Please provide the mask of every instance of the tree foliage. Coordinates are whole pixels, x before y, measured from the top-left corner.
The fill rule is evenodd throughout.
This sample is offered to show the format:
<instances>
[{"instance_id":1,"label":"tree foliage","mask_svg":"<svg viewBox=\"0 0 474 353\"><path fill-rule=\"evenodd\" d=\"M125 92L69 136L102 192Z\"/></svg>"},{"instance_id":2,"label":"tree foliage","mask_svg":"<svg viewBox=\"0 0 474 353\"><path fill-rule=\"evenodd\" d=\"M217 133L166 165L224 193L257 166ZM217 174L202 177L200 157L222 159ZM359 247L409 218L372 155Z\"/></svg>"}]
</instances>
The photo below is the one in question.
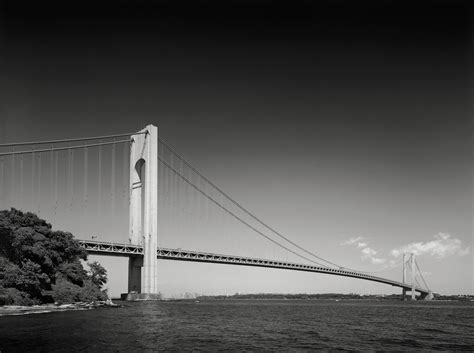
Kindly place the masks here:
<instances>
[{"instance_id":1,"label":"tree foliage","mask_svg":"<svg viewBox=\"0 0 474 353\"><path fill-rule=\"evenodd\" d=\"M106 291L100 290L107 280L106 270L96 262L92 263L90 274L85 270L79 260L87 260L87 253L74 238L71 233L53 230L51 224L29 212L24 213L13 208L9 210L0 211L0 304L35 304L55 301L62 302L104 300L107 296Z\"/></svg>"},{"instance_id":2,"label":"tree foliage","mask_svg":"<svg viewBox=\"0 0 474 353\"><path fill-rule=\"evenodd\" d=\"M105 268L100 265L97 261L96 261L92 263L88 263L88 264L90 268L90 272L89 276L93 284L100 288L107 282L107 274Z\"/></svg>"}]
</instances>

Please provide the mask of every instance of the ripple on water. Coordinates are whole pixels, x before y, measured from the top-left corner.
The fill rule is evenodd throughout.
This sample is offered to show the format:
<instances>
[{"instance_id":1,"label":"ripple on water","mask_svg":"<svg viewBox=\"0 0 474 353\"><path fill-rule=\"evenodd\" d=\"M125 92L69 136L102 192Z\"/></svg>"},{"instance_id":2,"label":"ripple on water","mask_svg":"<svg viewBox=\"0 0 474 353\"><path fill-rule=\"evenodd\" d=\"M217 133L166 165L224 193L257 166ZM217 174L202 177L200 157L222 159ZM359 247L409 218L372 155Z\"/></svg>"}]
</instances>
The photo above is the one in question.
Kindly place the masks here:
<instances>
[{"instance_id":1,"label":"ripple on water","mask_svg":"<svg viewBox=\"0 0 474 353\"><path fill-rule=\"evenodd\" d=\"M361 301L357 302L305 301L233 301L175 302L154 302L126 303L124 308L50 313L35 315L0 317L0 351L16 351L127 351L160 350L171 351L204 350L225 350L274 351L332 349L355 350L474 350L474 340L472 333L473 304L411 305L398 302L381 302Z\"/></svg>"}]
</instances>

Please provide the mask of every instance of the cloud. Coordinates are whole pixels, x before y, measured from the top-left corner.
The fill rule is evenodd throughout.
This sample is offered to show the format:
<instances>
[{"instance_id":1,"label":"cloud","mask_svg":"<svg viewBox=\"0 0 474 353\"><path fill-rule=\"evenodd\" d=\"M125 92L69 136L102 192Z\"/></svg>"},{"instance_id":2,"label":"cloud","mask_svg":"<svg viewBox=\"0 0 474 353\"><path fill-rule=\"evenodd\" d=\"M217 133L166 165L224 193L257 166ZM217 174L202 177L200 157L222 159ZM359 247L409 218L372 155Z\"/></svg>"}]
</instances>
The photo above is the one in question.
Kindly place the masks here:
<instances>
[{"instance_id":1,"label":"cloud","mask_svg":"<svg viewBox=\"0 0 474 353\"><path fill-rule=\"evenodd\" d=\"M388 260L381 258L372 257L371 260L372 263L375 264L383 264Z\"/></svg>"},{"instance_id":2,"label":"cloud","mask_svg":"<svg viewBox=\"0 0 474 353\"><path fill-rule=\"evenodd\" d=\"M390 253L393 257L398 258L404 253L413 253L417 256L427 254L439 258L443 258L454 255L464 256L470 253L470 247L462 248L462 241L449 235L451 234L441 232L433 236L436 239L426 242L415 242L398 248L392 249Z\"/></svg>"},{"instance_id":3,"label":"cloud","mask_svg":"<svg viewBox=\"0 0 474 353\"><path fill-rule=\"evenodd\" d=\"M377 251L369 247L366 247L361 250L362 254L362 260L370 260L372 264L377 264L375 265L384 264L387 260L383 258L374 257L377 253Z\"/></svg>"},{"instance_id":4,"label":"cloud","mask_svg":"<svg viewBox=\"0 0 474 353\"><path fill-rule=\"evenodd\" d=\"M352 237L340 244L343 245L351 245L356 243L360 241L365 239L364 237L360 236L356 237Z\"/></svg>"},{"instance_id":5,"label":"cloud","mask_svg":"<svg viewBox=\"0 0 474 353\"><path fill-rule=\"evenodd\" d=\"M377 254L377 251L369 247L364 247L366 248L362 249L363 258L367 259Z\"/></svg>"},{"instance_id":6,"label":"cloud","mask_svg":"<svg viewBox=\"0 0 474 353\"><path fill-rule=\"evenodd\" d=\"M342 243L340 244L343 245L354 245L359 249L361 249L362 256L362 260L370 260L372 264L377 264L375 265L384 264L387 260L383 258L374 257L377 253L377 251L368 246L368 242L362 240L366 240L367 238L360 236L357 237L354 237L350 238Z\"/></svg>"}]
</instances>

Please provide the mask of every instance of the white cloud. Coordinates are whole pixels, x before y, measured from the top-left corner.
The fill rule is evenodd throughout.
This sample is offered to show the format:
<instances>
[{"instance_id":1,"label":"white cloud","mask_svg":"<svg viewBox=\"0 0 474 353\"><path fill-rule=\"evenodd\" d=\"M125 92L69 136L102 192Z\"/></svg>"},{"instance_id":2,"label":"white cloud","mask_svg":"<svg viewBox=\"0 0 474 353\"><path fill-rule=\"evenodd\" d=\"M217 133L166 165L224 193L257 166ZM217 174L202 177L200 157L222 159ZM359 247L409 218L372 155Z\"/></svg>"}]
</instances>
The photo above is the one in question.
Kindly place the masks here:
<instances>
[{"instance_id":1,"label":"white cloud","mask_svg":"<svg viewBox=\"0 0 474 353\"><path fill-rule=\"evenodd\" d=\"M375 257L376 254L377 256L377 251L367 246L368 247L363 248L362 251L362 260L369 260L375 265L379 265L383 264L388 260L379 257Z\"/></svg>"},{"instance_id":2,"label":"white cloud","mask_svg":"<svg viewBox=\"0 0 474 353\"><path fill-rule=\"evenodd\" d=\"M352 237L340 244L343 245L351 245L356 243L366 238L363 238L365 237L359 236L357 237Z\"/></svg>"},{"instance_id":3,"label":"white cloud","mask_svg":"<svg viewBox=\"0 0 474 353\"><path fill-rule=\"evenodd\" d=\"M377 254L377 251L369 247L364 247L366 248L362 249L363 258L366 259L371 257Z\"/></svg>"},{"instance_id":4,"label":"white cloud","mask_svg":"<svg viewBox=\"0 0 474 353\"><path fill-rule=\"evenodd\" d=\"M433 236L436 239L426 242L416 242L391 250L390 254L396 258L400 257L404 253L413 253L418 256L420 255L427 254L439 258L443 258L454 255L464 256L470 253L470 247L462 248L461 240L454 238L449 234L441 232Z\"/></svg>"},{"instance_id":5,"label":"white cloud","mask_svg":"<svg viewBox=\"0 0 474 353\"><path fill-rule=\"evenodd\" d=\"M381 258L375 257L376 254L377 256L377 251L368 246L370 244L366 241L362 241L368 239L364 237L354 237L348 239L342 243L340 244L343 245L354 245L359 249L361 249L362 255L362 261L369 260L375 265L378 265L383 264L388 260Z\"/></svg>"},{"instance_id":6,"label":"white cloud","mask_svg":"<svg viewBox=\"0 0 474 353\"><path fill-rule=\"evenodd\" d=\"M354 245L359 249L361 249L362 256L362 260L370 260L372 264L377 264L375 265L384 264L387 260L383 258L378 258L374 256L377 254L377 251L368 246L368 241L362 241L368 239L359 235L358 237L354 237L350 238L342 243L340 244L343 245Z\"/></svg>"},{"instance_id":7,"label":"white cloud","mask_svg":"<svg viewBox=\"0 0 474 353\"><path fill-rule=\"evenodd\" d=\"M371 261L374 264L384 264L386 261L386 259L373 257L372 256Z\"/></svg>"},{"instance_id":8,"label":"white cloud","mask_svg":"<svg viewBox=\"0 0 474 353\"><path fill-rule=\"evenodd\" d=\"M362 249L362 258L363 260L367 260L370 259L371 263L374 264L378 265L380 264L384 264L387 260L383 258L378 258L374 256L377 254L377 251L369 247L366 247Z\"/></svg>"}]
</instances>

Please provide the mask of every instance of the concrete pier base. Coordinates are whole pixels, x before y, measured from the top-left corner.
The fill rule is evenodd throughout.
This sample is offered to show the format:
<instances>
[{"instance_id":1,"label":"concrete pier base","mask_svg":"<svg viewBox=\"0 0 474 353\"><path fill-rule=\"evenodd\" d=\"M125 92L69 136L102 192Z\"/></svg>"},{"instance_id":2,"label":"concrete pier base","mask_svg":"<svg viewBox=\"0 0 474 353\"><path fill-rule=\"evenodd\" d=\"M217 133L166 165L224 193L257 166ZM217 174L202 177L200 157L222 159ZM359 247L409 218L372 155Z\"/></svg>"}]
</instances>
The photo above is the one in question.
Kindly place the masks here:
<instances>
[{"instance_id":1,"label":"concrete pier base","mask_svg":"<svg viewBox=\"0 0 474 353\"><path fill-rule=\"evenodd\" d=\"M160 293L122 293L121 296L121 300L128 301L145 301L156 300L160 300L163 298L162 297Z\"/></svg>"},{"instance_id":2,"label":"concrete pier base","mask_svg":"<svg viewBox=\"0 0 474 353\"><path fill-rule=\"evenodd\" d=\"M141 279L142 275L143 257L129 257L128 280L128 292L141 292Z\"/></svg>"},{"instance_id":3,"label":"concrete pier base","mask_svg":"<svg viewBox=\"0 0 474 353\"><path fill-rule=\"evenodd\" d=\"M433 300L434 296L432 292L430 290L429 292L423 295L421 295L420 299L423 300L428 300L426 301Z\"/></svg>"}]
</instances>

